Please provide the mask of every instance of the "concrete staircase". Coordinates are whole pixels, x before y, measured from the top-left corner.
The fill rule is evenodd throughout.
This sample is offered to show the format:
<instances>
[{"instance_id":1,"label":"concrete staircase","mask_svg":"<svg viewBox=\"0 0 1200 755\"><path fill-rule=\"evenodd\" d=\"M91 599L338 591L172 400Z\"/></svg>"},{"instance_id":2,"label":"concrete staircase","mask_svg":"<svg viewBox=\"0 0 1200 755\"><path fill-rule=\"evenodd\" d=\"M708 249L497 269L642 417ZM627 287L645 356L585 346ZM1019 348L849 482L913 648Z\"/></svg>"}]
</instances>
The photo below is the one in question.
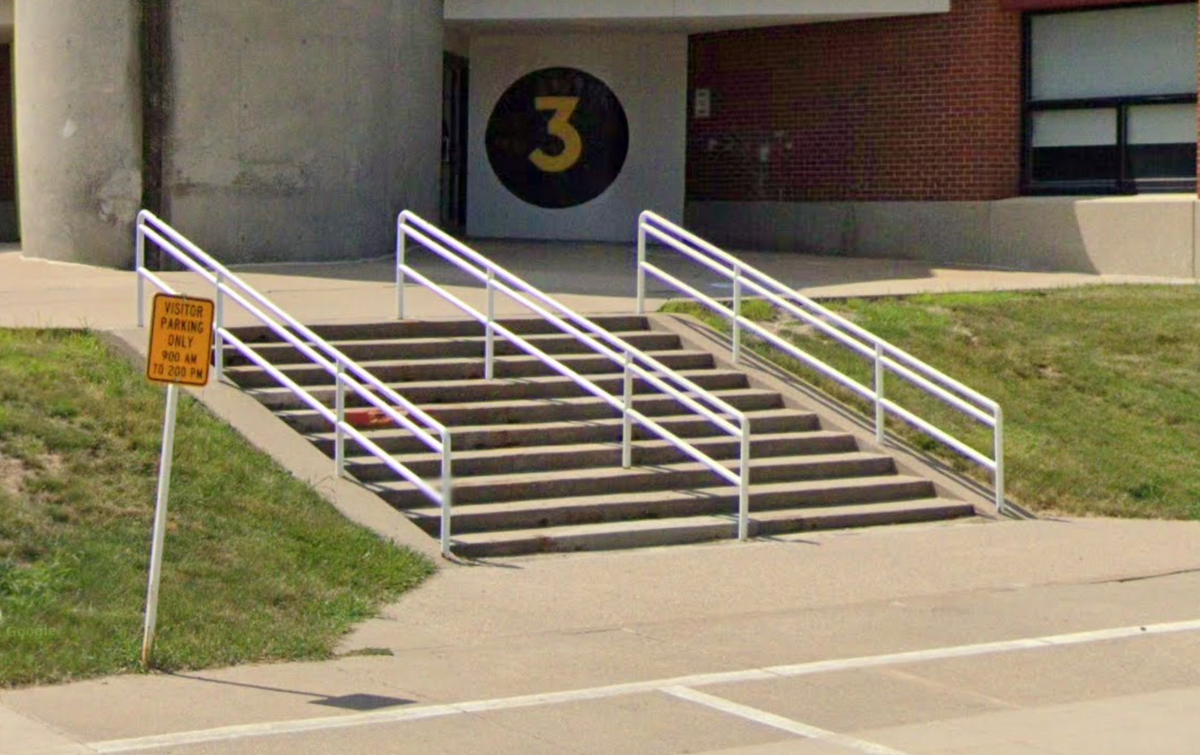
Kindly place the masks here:
<instances>
[{"instance_id":1,"label":"concrete staircase","mask_svg":"<svg viewBox=\"0 0 1200 755\"><path fill-rule=\"evenodd\" d=\"M736 537L737 491L704 466L638 427L632 469L621 468L621 419L612 408L498 338L495 380L484 381L482 326L472 322L407 322L317 327L314 331L452 429L454 453L453 552L464 557L502 556L538 552L640 547ZM742 371L718 368L712 353L684 348L675 333L651 330L646 317L594 317L596 322L746 413L752 426L751 535L759 537L799 531L937 520L974 515L972 504L940 496L930 480L901 474L891 456L862 450L853 434L825 430L815 413L799 408L795 398L754 386ZM262 371L232 354L225 374L332 457L335 436L325 421ZM618 397L622 391L620 368L539 319L513 319L503 323ZM355 456L356 446L348 444L347 472L401 511L436 538L441 514L421 493L371 456ZM663 395L637 382L635 405L715 458L737 467L738 443ZM331 378L265 329L247 328L237 334L331 407L335 401ZM381 427L367 431L371 439L416 473L436 481L441 460L403 429Z\"/></svg>"}]
</instances>

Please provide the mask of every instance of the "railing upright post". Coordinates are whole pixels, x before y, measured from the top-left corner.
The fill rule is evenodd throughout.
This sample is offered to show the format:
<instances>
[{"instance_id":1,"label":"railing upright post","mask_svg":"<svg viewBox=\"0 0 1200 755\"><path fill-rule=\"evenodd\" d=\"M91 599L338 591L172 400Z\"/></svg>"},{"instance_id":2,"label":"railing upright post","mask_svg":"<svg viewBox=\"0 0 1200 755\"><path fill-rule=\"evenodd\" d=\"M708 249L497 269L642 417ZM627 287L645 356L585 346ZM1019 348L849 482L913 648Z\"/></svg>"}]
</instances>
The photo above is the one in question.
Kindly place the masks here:
<instances>
[{"instance_id":1,"label":"railing upright post","mask_svg":"<svg viewBox=\"0 0 1200 755\"><path fill-rule=\"evenodd\" d=\"M495 306L494 271L489 268L486 281L487 319L485 341L485 379L490 380L494 379L495 345L495 331L494 327L495 313Z\"/></svg>"},{"instance_id":2,"label":"railing upright post","mask_svg":"<svg viewBox=\"0 0 1200 755\"><path fill-rule=\"evenodd\" d=\"M739 503L738 528L738 539L744 541L748 539L750 472L750 432L748 423L742 422L742 435L740 439L740 456Z\"/></svg>"},{"instance_id":3,"label":"railing upright post","mask_svg":"<svg viewBox=\"0 0 1200 755\"><path fill-rule=\"evenodd\" d=\"M1006 512L1005 496L1004 449L1003 414L1002 408L997 406L995 410L994 445L994 459L996 466L994 474L995 500L998 515Z\"/></svg>"},{"instance_id":4,"label":"railing upright post","mask_svg":"<svg viewBox=\"0 0 1200 755\"><path fill-rule=\"evenodd\" d=\"M214 339L214 372L217 380L221 381L224 376L224 335L223 337L225 301L223 272L217 270L216 276L215 328Z\"/></svg>"},{"instance_id":5,"label":"railing upright post","mask_svg":"<svg viewBox=\"0 0 1200 755\"><path fill-rule=\"evenodd\" d=\"M633 391L632 357L627 350L624 355L623 402L622 467L627 469L632 467L632 447L633 425L631 413L633 409L632 403Z\"/></svg>"},{"instance_id":6,"label":"railing upright post","mask_svg":"<svg viewBox=\"0 0 1200 755\"><path fill-rule=\"evenodd\" d=\"M441 517L440 540L441 554L443 558L448 559L452 558L451 549L451 534L453 502L452 453L451 437L448 430L443 430L441 435L442 447L441 474Z\"/></svg>"},{"instance_id":7,"label":"railing upright post","mask_svg":"<svg viewBox=\"0 0 1200 755\"><path fill-rule=\"evenodd\" d=\"M742 297L741 267L737 265L734 269L733 290L733 312L732 335L733 342L732 349L732 360L735 365L740 362L741 350L741 326L740 322Z\"/></svg>"},{"instance_id":8,"label":"railing upright post","mask_svg":"<svg viewBox=\"0 0 1200 755\"><path fill-rule=\"evenodd\" d=\"M335 438L335 467L337 477L341 478L345 476L345 433L344 429L345 417L345 363L339 358L336 364L335 381L336 379L335 398L336 421Z\"/></svg>"},{"instance_id":9,"label":"railing upright post","mask_svg":"<svg viewBox=\"0 0 1200 755\"><path fill-rule=\"evenodd\" d=\"M637 246L637 272L636 278L637 284L637 304L636 315L645 315L645 272L644 267L646 260L646 233L643 219L639 219L638 225Z\"/></svg>"},{"instance_id":10,"label":"railing upright post","mask_svg":"<svg viewBox=\"0 0 1200 755\"><path fill-rule=\"evenodd\" d=\"M398 224L397 241L396 286L397 320L402 320L406 317L405 280L404 268L406 264L406 238L404 221L402 217Z\"/></svg>"},{"instance_id":11,"label":"railing upright post","mask_svg":"<svg viewBox=\"0 0 1200 755\"><path fill-rule=\"evenodd\" d=\"M145 328L145 296L143 272L145 265L145 239L143 221L139 216L136 230L135 253L135 267L137 279L136 283L137 303L137 322L139 328Z\"/></svg>"},{"instance_id":12,"label":"railing upright post","mask_svg":"<svg viewBox=\"0 0 1200 755\"><path fill-rule=\"evenodd\" d=\"M884 383L885 375L883 361L883 349L881 344L876 343L875 348L874 373L875 403L875 429L876 441L881 444L885 442L886 418L884 402Z\"/></svg>"}]
</instances>

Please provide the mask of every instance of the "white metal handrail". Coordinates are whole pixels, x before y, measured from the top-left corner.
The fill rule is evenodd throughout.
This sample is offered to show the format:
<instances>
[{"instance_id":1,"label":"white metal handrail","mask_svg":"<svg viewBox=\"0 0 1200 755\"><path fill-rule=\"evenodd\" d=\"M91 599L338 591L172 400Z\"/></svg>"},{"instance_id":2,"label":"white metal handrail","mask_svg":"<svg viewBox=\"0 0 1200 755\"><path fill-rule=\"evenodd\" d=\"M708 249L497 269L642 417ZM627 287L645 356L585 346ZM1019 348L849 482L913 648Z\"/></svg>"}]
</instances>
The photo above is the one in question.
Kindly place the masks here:
<instances>
[{"instance_id":1,"label":"white metal handrail","mask_svg":"<svg viewBox=\"0 0 1200 755\"><path fill-rule=\"evenodd\" d=\"M685 293L732 322L732 357L735 363L740 359L742 331L746 330L872 403L875 410L875 434L881 444L885 438L887 413L892 414L992 472L997 512L1005 512L1003 411L999 404L789 287L659 215L647 210L638 217L637 313L644 314L647 273ZM742 315L741 304L745 291L759 297L874 363L874 385L865 385ZM993 456L987 456L887 397L885 390L885 375L890 372L993 430ZM646 260L648 237L732 282L733 296L731 308Z\"/></svg>"},{"instance_id":2,"label":"white metal handrail","mask_svg":"<svg viewBox=\"0 0 1200 755\"><path fill-rule=\"evenodd\" d=\"M345 440L355 440L363 449L413 485L441 508L441 553L449 558L453 493L451 436L447 428L265 297L161 219L144 209L137 217L136 256L138 327L145 327L145 281L149 281L165 293L177 294L176 290L145 265L145 246L148 241L215 287L214 370L218 379L223 377L226 345L231 346L267 373L335 428L335 470L339 477L345 475ZM313 363L321 367L335 381L335 407L331 409L225 326L225 299L233 301ZM411 471L346 420L346 388L377 409L397 426L406 429L442 458L438 488Z\"/></svg>"},{"instance_id":3,"label":"white metal handrail","mask_svg":"<svg viewBox=\"0 0 1200 755\"><path fill-rule=\"evenodd\" d=\"M411 278L485 326L485 378L494 378L495 340L496 334L621 413L623 421L622 464L626 469L632 466L633 422L637 422L739 489L738 524L739 540L748 538L750 466L750 428L745 414L699 385L576 312L409 211L398 215L396 276L397 318L406 317L406 283ZM607 357L623 370L623 391L619 399L495 320L495 294L499 291L597 353ZM634 377L668 395L739 441L739 464L737 473L634 407L632 389ZM479 311L407 264L407 239L412 240L486 286L486 312Z\"/></svg>"}]
</instances>

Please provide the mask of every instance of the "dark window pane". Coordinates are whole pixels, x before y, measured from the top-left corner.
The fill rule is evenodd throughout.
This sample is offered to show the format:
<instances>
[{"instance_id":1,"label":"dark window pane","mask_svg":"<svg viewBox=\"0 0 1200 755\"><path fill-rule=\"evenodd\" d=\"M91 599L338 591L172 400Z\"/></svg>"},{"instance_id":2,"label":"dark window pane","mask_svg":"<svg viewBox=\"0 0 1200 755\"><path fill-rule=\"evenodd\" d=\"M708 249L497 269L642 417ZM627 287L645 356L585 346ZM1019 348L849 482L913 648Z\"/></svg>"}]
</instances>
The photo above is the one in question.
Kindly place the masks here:
<instances>
[{"instance_id":1,"label":"dark window pane","mask_svg":"<svg viewBox=\"0 0 1200 755\"><path fill-rule=\"evenodd\" d=\"M1118 151L1114 144L1094 146L1039 147L1032 150L1032 177L1035 182L1104 181L1116 181L1118 174Z\"/></svg>"},{"instance_id":2,"label":"dark window pane","mask_svg":"<svg viewBox=\"0 0 1200 755\"><path fill-rule=\"evenodd\" d=\"M1195 178L1197 169L1197 145L1193 142L1179 144L1154 144L1132 145L1128 147L1128 163L1130 174L1134 179L1165 178Z\"/></svg>"}]
</instances>

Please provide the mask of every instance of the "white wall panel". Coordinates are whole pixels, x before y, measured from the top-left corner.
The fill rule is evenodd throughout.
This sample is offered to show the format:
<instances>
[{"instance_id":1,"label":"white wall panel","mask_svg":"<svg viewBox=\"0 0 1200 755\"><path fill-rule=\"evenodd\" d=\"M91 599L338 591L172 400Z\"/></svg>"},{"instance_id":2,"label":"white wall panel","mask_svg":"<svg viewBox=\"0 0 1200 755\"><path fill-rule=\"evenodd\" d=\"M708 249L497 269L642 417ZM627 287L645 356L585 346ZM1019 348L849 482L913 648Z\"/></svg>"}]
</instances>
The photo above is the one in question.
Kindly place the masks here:
<instances>
[{"instance_id":1,"label":"white wall panel","mask_svg":"<svg viewBox=\"0 0 1200 755\"><path fill-rule=\"evenodd\" d=\"M686 144L686 100L687 37L682 34L609 34L473 35L471 42L471 75L468 198L468 234L479 237L622 241L634 239L637 213L650 208L674 219L682 219L684 200L684 171ZM495 104L510 86L528 73L554 67L577 68L605 82L621 102L629 124L629 152L620 175L601 195L583 205L561 209L547 209L523 201L503 186L490 165L484 137Z\"/></svg>"}]
</instances>

